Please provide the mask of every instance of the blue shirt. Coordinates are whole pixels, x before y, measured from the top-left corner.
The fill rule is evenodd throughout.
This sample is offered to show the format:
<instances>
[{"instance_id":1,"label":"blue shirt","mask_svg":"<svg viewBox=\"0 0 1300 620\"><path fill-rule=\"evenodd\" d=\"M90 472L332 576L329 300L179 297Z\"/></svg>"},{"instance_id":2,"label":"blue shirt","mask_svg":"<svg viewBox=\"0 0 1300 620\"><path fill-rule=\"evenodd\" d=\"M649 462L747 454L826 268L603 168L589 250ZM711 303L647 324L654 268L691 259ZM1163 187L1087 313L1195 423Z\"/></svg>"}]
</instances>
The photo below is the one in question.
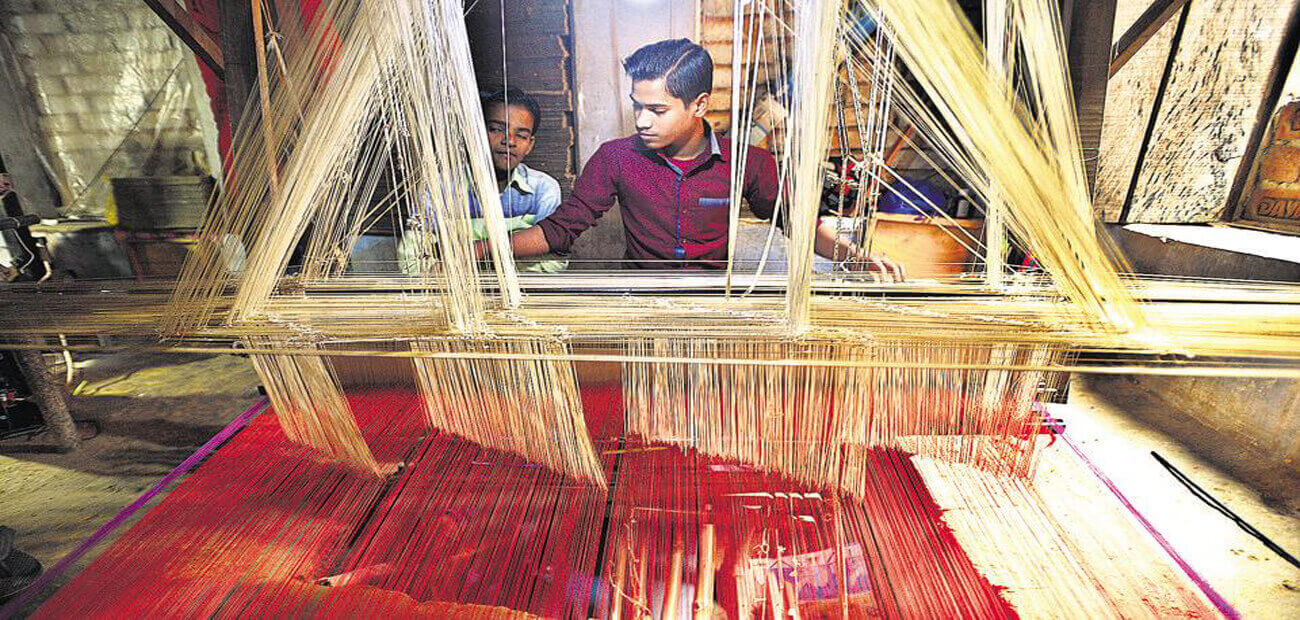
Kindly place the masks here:
<instances>
[{"instance_id":1,"label":"blue shirt","mask_svg":"<svg viewBox=\"0 0 1300 620\"><path fill-rule=\"evenodd\" d=\"M548 217L557 209L561 202L561 192L559 184L554 178L543 172L531 168L521 163L515 169L505 189L500 196L505 219L527 215L534 215L534 221L542 220ZM470 201L470 215L474 218L482 217L480 206L475 198Z\"/></svg>"}]
</instances>

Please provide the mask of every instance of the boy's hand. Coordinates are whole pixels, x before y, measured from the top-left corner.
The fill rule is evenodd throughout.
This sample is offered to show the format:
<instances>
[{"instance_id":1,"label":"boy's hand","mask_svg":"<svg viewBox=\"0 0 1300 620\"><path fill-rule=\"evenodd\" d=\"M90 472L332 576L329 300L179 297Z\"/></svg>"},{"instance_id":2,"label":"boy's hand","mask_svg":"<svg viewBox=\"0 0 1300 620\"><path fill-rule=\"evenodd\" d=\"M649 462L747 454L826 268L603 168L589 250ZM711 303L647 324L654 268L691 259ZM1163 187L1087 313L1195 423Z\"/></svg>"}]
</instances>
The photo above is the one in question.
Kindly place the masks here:
<instances>
[{"instance_id":1,"label":"boy's hand","mask_svg":"<svg viewBox=\"0 0 1300 620\"><path fill-rule=\"evenodd\" d=\"M905 281L905 273L902 265L889 258L884 254L871 254L860 251L844 263L846 268L852 271L867 271L873 273L880 281L888 283Z\"/></svg>"}]
</instances>

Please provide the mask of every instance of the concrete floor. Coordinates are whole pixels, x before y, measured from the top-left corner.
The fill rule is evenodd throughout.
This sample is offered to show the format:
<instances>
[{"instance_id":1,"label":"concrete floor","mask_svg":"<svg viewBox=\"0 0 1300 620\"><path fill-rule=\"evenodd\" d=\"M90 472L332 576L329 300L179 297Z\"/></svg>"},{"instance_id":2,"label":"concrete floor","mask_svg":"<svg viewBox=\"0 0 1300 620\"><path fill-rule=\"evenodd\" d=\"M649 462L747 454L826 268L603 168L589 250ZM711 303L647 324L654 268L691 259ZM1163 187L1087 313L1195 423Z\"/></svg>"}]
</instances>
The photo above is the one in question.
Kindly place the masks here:
<instances>
[{"instance_id":1,"label":"concrete floor","mask_svg":"<svg viewBox=\"0 0 1300 620\"><path fill-rule=\"evenodd\" d=\"M98 420L104 432L75 455L44 453L38 443L0 442L0 523L18 529L18 545L50 567L256 400L258 379L246 359L229 356L164 356L140 357L112 356L79 363L82 385L73 404L76 417ZM1300 618L1300 572L1184 490L1148 453L1154 449L1290 552L1300 554L1300 515L1267 505L1254 491L1220 471L1171 439L1125 412L1135 402L1110 402L1084 379L1074 382L1070 405L1056 406L1053 413L1066 420L1067 433L1197 571L1247 618ZM77 565L72 574L95 557L93 553Z\"/></svg>"},{"instance_id":2,"label":"concrete floor","mask_svg":"<svg viewBox=\"0 0 1300 620\"><path fill-rule=\"evenodd\" d=\"M1070 405L1052 407L1051 411L1066 421L1066 434L1173 547L1205 580L1246 618L1300 618L1300 571L1194 496L1168 473L1150 454L1154 450L1233 511L1293 555L1300 554L1300 514L1266 502L1257 491L1235 479L1182 444L1139 419L1155 419L1159 412L1137 410L1160 405L1108 389L1097 389L1088 377L1076 377L1071 387ZM1103 381L1094 381L1099 386L1110 385Z\"/></svg>"}]
</instances>

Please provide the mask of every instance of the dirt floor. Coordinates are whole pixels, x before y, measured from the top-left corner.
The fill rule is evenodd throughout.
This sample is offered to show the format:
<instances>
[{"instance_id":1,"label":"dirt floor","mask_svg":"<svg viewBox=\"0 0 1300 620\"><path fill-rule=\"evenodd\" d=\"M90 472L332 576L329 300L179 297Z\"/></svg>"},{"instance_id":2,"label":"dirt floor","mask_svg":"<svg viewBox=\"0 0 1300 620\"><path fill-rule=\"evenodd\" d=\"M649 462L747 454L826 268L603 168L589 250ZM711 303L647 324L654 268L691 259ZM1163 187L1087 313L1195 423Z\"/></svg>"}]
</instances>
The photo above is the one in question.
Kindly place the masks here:
<instances>
[{"instance_id":1,"label":"dirt floor","mask_svg":"<svg viewBox=\"0 0 1300 620\"><path fill-rule=\"evenodd\" d=\"M79 361L74 417L98 421L103 432L74 455L53 454L39 441L0 442L0 523L18 530L18 545L49 567L91 535L97 528L140 495L258 399L258 380L247 359L229 356L157 355L153 356L111 356ZM1133 402L1110 402L1083 381L1075 381L1070 404L1053 410L1067 422L1067 433L1200 574L1246 617L1300 617L1300 569L1295 569L1183 489L1149 455L1155 449L1290 552L1300 551L1300 516L1265 505L1259 495L1176 442L1124 412ZM73 567L69 577L95 557L94 552Z\"/></svg>"},{"instance_id":2,"label":"dirt floor","mask_svg":"<svg viewBox=\"0 0 1300 620\"><path fill-rule=\"evenodd\" d=\"M97 421L102 434L84 443L83 449L73 454L54 454L44 439L0 441L0 524L17 529L17 547L34 556L48 568L90 536L98 528L151 487L233 419L259 399L257 377L247 359L233 356L168 355L110 356L76 362L76 395L72 401L74 419ZM67 574L74 575L96 555L93 551Z\"/></svg>"}]
</instances>

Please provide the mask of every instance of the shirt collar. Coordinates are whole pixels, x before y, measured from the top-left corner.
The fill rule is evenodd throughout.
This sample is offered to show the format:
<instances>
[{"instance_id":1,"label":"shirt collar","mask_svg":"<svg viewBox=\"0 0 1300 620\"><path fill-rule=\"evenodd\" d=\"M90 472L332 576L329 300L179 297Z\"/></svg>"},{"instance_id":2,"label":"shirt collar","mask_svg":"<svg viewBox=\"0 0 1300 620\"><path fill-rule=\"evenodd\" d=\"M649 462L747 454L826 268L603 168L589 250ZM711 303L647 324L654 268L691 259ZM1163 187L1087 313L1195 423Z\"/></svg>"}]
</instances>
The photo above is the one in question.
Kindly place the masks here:
<instances>
[{"instance_id":1,"label":"shirt collar","mask_svg":"<svg viewBox=\"0 0 1300 620\"><path fill-rule=\"evenodd\" d=\"M717 157L723 161L727 161L727 157L723 152L716 134L713 130L710 123L703 121L705 132L710 143L710 151L712 155Z\"/></svg>"},{"instance_id":2,"label":"shirt collar","mask_svg":"<svg viewBox=\"0 0 1300 620\"><path fill-rule=\"evenodd\" d=\"M521 194L533 194L536 190L535 186L530 178L532 170L520 162L515 168L507 185L507 188L512 187L516 188Z\"/></svg>"},{"instance_id":3,"label":"shirt collar","mask_svg":"<svg viewBox=\"0 0 1300 620\"><path fill-rule=\"evenodd\" d=\"M728 161L728 153L722 149L721 142L718 138L710 123L705 120L701 119L708 142L709 140L710 153L712 157L716 157L724 162ZM635 143L639 150L647 154L654 155L662 155L646 146L638 138Z\"/></svg>"}]
</instances>

